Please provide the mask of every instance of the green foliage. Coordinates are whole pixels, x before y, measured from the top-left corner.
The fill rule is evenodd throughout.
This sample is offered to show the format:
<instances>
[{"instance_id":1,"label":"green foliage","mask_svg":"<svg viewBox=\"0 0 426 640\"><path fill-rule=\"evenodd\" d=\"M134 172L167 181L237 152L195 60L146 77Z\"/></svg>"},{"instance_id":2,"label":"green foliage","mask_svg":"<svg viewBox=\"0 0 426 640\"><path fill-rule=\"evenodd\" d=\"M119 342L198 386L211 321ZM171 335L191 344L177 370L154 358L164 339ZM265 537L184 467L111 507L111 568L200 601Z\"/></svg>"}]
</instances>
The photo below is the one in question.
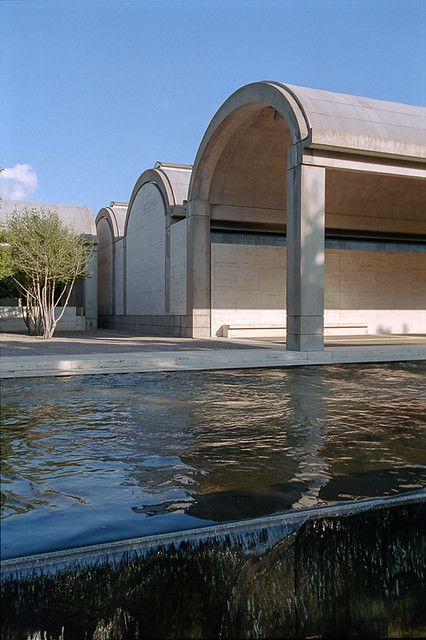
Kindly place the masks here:
<instances>
[{"instance_id":1,"label":"green foliage","mask_svg":"<svg viewBox=\"0 0 426 640\"><path fill-rule=\"evenodd\" d=\"M6 230L7 241L9 245L10 265L12 272L20 277L52 280L57 284L65 284L84 274L88 259L88 251L81 237L66 227L55 212L32 208L25 208L22 213L15 213L10 217Z\"/></svg>"},{"instance_id":2,"label":"green foliage","mask_svg":"<svg viewBox=\"0 0 426 640\"><path fill-rule=\"evenodd\" d=\"M42 335L45 339L51 337L68 303L76 279L85 274L90 257L90 252L82 237L66 227L54 211L27 207L20 212L15 212L9 219L4 231L4 257L2 274L6 279L11 277L25 298L25 321L30 332ZM56 318L55 311L60 303L62 310Z\"/></svg>"},{"instance_id":3,"label":"green foliage","mask_svg":"<svg viewBox=\"0 0 426 640\"><path fill-rule=\"evenodd\" d=\"M11 277L13 272L12 268L10 252L10 248L7 239L7 235L4 230L0 230L0 281Z\"/></svg>"},{"instance_id":4,"label":"green foliage","mask_svg":"<svg viewBox=\"0 0 426 640\"><path fill-rule=\"evenodd\" d=\"M4 229L0 229L0 299L5 298L17 298L19 294L19 291L13 277L13 272L10 251L10 247L7 241L7 234Z\"/></svg>"}]
</instances>

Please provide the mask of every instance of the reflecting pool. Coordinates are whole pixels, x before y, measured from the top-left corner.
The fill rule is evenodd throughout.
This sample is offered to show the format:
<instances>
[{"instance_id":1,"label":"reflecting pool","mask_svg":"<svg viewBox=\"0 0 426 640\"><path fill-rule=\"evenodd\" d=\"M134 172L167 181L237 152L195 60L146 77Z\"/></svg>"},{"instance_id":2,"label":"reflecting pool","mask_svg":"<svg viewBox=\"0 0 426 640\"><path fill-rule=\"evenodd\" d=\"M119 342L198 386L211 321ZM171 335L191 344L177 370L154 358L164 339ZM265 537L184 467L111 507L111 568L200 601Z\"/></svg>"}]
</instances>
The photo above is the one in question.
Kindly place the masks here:
<instances>
[{"instance_id":1,"label":"reflecting pool","mask_svg":"<svg viewBox=\"0 0 426 640\"><path fill-rule=\"evenodd\" d=\"M2 554L6 558L196 527L368 497L391 496L426 486L426 363L383 365L346 365L260 370L111 375L79 377L6 380L2 383Z\"/></svg>"}]
</instances>

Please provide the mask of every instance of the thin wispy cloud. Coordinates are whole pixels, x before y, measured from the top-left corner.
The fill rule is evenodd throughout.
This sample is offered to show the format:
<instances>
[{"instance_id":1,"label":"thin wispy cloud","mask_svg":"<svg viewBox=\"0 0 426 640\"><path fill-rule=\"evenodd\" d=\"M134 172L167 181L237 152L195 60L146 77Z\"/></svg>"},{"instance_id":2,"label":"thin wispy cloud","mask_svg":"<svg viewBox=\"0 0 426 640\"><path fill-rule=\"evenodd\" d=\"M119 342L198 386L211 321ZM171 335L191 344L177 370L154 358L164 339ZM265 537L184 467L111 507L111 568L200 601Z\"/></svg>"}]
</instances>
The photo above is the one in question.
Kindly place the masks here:
<instances>
[{"instance_id":1,"label":"thin wispy cloud","mask_svg":"<svg viewBox=\"0 0 426 640\"><path fill-rule=\"evenodd\" d=\"M5 168L0 173L0 194L3 198L17 200L25 199L34 192L38 185L38 178L33 168L28 164L16 164L12 167Z\"/></svg>"}]
</instances>

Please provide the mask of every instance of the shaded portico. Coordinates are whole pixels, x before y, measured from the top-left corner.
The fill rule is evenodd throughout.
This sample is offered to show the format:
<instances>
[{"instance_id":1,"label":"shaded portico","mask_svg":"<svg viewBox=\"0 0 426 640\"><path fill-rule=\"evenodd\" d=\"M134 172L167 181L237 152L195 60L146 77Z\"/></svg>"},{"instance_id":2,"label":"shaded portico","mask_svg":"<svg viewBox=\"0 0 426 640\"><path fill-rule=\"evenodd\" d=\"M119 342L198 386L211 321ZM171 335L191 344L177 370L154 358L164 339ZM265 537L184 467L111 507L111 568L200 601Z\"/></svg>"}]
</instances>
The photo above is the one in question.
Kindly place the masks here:
<instances>
[{"instance_id":1,"label":"shaded portico","mask_svg":"<svg viewBox=\"0 0 426 640\"><path fill-rule=\"evenodd\" d=\"M337 251L348 248L371 260L357 275L356 282L369 277L369 271L381 260L384 276L377 279L385 288L377 313L386 307L392 317L409 313L411 325L416 331L423 321L426 297L422 280L426 257L422 249L426 235L426 109L270 82L260 82L241 88L224 103L211 122L201 143L194 166L188 196L187 221L187 305L192 337L208 337L215 335L212 319L214 296L212 289L212 270L216 268L212 255L214 233L261 233L285 237L285 304L276 303L277 313L283 312L289 350L322 350L324 341L325 246L337 242ZM346 289L342 289L343 272L338 269L329 278L330 286L339 290L339 314L344 318L344 297L350 297L355 285L347 279ZM396 289L398 300L393 300L391 288L385 277L392 277L398 256L408 251L410 255ZM360 313L366 305L372 306L378 295L374 287L361 288L356 302L358 317L372 318L372 313ZM406 300L402 294L408 281ZM344 256L336 255L337 260L344 262ZM397 255L393 263L390 256Z\"/></svg>"}]
</instances>

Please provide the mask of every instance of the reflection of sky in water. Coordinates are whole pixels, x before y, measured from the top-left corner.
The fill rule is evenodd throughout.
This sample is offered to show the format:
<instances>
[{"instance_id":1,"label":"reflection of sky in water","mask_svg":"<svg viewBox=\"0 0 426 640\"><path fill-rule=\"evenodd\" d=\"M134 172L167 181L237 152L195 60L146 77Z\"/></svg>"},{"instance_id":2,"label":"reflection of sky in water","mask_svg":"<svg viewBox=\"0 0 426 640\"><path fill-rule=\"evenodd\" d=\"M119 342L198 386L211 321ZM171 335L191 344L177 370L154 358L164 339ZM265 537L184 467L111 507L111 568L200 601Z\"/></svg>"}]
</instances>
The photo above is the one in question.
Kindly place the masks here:
<instances>
[{"instance_id":1,"label":"reflection of sky in water","mask_svg":"<svg viewBox=\"0 0 426 640\"><path fill-rule=\"evenodd\" d=\"M218 521L258 516L302 507L413 490L426 484L426 448L425 439L426 405L425 364L310 367L256 371L92 376L75 378L9 380L2 383L3 430L2 435L2 541L5 557L200 526Z\"/></svg>"}]
</instances>

